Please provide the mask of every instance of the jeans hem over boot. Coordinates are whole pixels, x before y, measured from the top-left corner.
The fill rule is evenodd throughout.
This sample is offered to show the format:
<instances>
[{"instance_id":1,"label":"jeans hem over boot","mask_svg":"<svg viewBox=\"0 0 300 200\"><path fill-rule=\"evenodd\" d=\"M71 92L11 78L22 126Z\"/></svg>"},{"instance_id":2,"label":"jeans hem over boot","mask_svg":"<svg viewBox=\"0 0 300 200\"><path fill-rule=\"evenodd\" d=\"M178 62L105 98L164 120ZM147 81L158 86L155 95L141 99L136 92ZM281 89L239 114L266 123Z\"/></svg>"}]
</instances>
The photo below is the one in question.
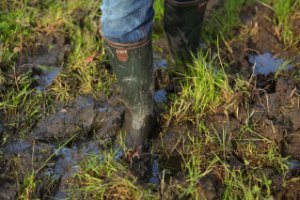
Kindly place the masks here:
<instances>
[{"instance_id":1,"label":"jeans hem over boot","mask_svg":"<svg viewBox=\"0 0 300 200\"><path fill-rule=\"evenodd\" d=\"M152 26L154 14L153 4L155 0L103 0L101 7L101 35L103 35L110 41L118 43L128 44L137 42L142 41L146 39L151 37Z\"/></svg>"}]
</instances>

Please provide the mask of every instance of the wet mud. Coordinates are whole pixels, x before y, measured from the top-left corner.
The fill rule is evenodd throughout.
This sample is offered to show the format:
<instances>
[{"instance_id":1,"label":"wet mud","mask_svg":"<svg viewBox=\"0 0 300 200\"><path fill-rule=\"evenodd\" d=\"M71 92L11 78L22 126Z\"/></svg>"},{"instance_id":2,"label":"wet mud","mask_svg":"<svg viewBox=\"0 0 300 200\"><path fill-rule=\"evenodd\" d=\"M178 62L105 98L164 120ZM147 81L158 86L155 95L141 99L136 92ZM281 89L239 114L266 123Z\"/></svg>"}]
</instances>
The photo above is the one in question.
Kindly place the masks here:
<instances>
[{"instance_id":1,"label":"wet mud","mask_svg":"<svg viewBox=\"0 0 300 200\"><path fill-rule=\"evenodd\" d=\"M291 80L290 72L286 72L273 79L273 90L269 92L256 87L250 97L246 97L241 94L237 94L236 98L237 102L231 107L220 107L217 112L207 115L203 122L208 129L209 135L222 139L226 133L224 140L226 147L226 160L229 166L236 170L247 171L247 165L244 160L250 159L247 154L245 148L251 138L251 142L255 147L257 153L266 154L275 142L276 149L283 157L289 157L286 164L289 168L287 177L288 185L283 181L284 177L278 173L276 167L269 169L264 167L262 174L268 174L268 179L273 181L271 187L273 196L279 199L298 199L300 194L298 188L300 187L298 179L300 170L300 109L299 105L300 99L300 82L296 80ZM170 124L158 137L155 148L157 153L166 157L161 164L165 170L177 166L170 174L173 178L177 176L181 173L181 163L183 149L190 144L187 136L193 136L204 141L209 137L199 130L196 125L189 123L179 124ZM203 181L199 180L200 185L199 190L200 196L209 199L221 199L224 186L221 177L217 176L218 177ZM203 159L210 158L210 152L218 152L220 148L219 144L211 145L203 147ZM253 129L252 133L247 131L242 133L243 128L250 125ZM259 158L252 160L253 163L260 163ZM261 80L265 81L268 77L265 77ZM223 156L224 152L219 155ZM266 167L269 164L265 163Z\"/></svg>"},{"instance_id":2,"label":"wet mud","mask_svg":"<svg viewBox=\"0 0 300 200\"><path fill-rule=\"evenodd\" d=\"M248 81L250 77L254 72L255 75L262 74L266 75L270 73L275 73L277 68L285 69L289 69L300 65L299 55L295 49L286 49L280 35L276 33L276 28L274 25L272 19L275 13L270 8L258 3L253 6L246 7L240 17L243 24L248 29L244 34L242 28L236 32L239 34L243 34L243 39L237 39L232 41L223 49L227 49L224 54L225 58L232 62L229 71L230 74L236 74L243 75ZM299 44L296 48L299 48ZM284 63L284 66L280 65Z\"/></svg>"},{"instance_id":3,"label":"wet mud","mask_svg":"<svg viewBox=\"0 0 300 200\"><path fill-rule=\"evenodd\" d=\"M87 156L96 155L101 155L102 150L107 150L108 146L115 138L120 129L124 109L122 106L110 107L107 105L97 105L93 98L81 96L63 108L60 108L57 112L42 119L32 131L28 140L17 140L4 146L1 150L3 153L3 159L1 159L0 167L0 191L7 191L0 194L0 199L16 199L19 189L19 184L23 182L33 172L38 182L38 186L34 192L34 196L44 199L48 196L52 196L62 199L67 197L67 191L69 187L69 182L78 171L79 165ZM70 138L74 138L70 142L64 145Z\"/></svg>"},{"instance_id":4,"label":"wet mud","mask_svg":"<svg viewBox=\"0 0 300 200\"><path fill-rule=\"evenodd\" d=\"M251 134L255 134L258 140L253 142L259 153L266 153L270 147L268 141L274 141L281 155L290 157L287 162L289 169L287 177L281 176L276 170L271 167L264 168L262 173L272 180L271 187L273 196L277 199L300 199L300 99L300 81L292 78L299 68L300 57L293 52L284 51L284 47L278 36L274 34L272 22L268 20L273 14L271 10L261 5L248 8L250 12L246 12L241 17L242 22L253 30L246 41L234 41L230 44L230 51L224 51L224 56L231 65L228 72L231 76L242 75L245 80L250 80L251 94L236 92L233 104L220 106L216 112L208 114L206 118L202 120L211 135L221 137L223 132L230 133L224 142L229 146L226 150L226 161L230 168L247 171L245 147ZM66 198L72 177L78 172L80 163L90 155L100 155L114 141L121 129L125 107L117 101L117 96L112 95L109 100L105 98L96 101L92 96L80 96L65 105L57 105L55 112L44 116L31 130L27 139L15 139L0 147L2 153L0 161L0 199L15 199L19 195L20 187L33 172L38 182L34 192L34 197L45 199L52 197L59 199ZM186 186L187 182L186 172L182 170L183 160L182 149L191 143L186 137L187 133L202 140L206 140L208 136L199 130L196 124L189 122L178 124L170 122L152 142L154 152L143 155L131 165L132 173L137 176L142 183L148 183L161 187L161 199L168 198L178 199L180 195L176 189L176 183ZM16 74L27 73L30 69L36 82L34 86L38 92L44 91L52 82L59 73L61 64L72 49L67 38L62 35L58 34L36 38L36 51L30 54L23 53L19 59ZM172 90L167 61L159 56L155 56L155 89L154 100L156 104L157 113L163 112L168 103L168 95ZM201 199L221 199L225 189L222 172L210 172L197 180L197 191ZM219 145L203 146L203 160L211 156L209 152L218 152ZM254 131L241 134L241 129L250 124ZM6 132L6 128L0 120L0 136ZM285 66L285 59L291 60ZM300 30L299 21L295 26ZM279 75L275 76L278 70L282 70Z\"/></svg>"},{"instance_id":5,"label":"wet mud","mask_svg":"<svg viewBox=\"0 0 300 200\"><path fill-rule=\"evenodd\" d=\"M54 80L59 73L64 62L72 50L72 47L68 38L62 33L56 32L52 33L42 33L34 38L31 38L32 42L22 49L17 49L19 56L16 67L15 69L7 72L7 75L10 77L26 73L30 75L34 80L33 85L38 92L44 91ZM31 51L26 51L26 49L31 49Z\"/></svg>"},{"instance_id":6,"label":"wet mud","mask_svg":"<svg viewBox=\"0 0 300 200\"><path fill-rule=\"evenodd\" d=\"M62 141L67 139L77 134L79 138L86 138L91 137L95 139L110 139L114 138L120 129L122 120L122 116L124 111L124 107L120 105L120 106L114 108L109 106L107 103L102 105L97 105L92 97L84 97L80 96L75 101L64 107L59 110L55 113L46 117L37 124L36 128L32 131L31 135L33 139L40 141Z\"/></svg>"},{"instance_id":7,"label":"wet mud","mask_svg":"<svg viewBox=\"0 0 300 200\"><path fill-rule=\"evenodd\" d=\"M299 55L292 50L286 50L278 35L274 34L274 27L271 20L274 12L263 5L257 4L253 7L245 8L250 12L244 12L241 17L242 23L252 29L247 39L242 41L236 40L229 44L229 49L223 55L231 64L227 72L232 77L240 76L250 84L249 93L236 92L233 104L219 106L215 112L211 113L202 121L208 129L209 135L219 138L223 137L222 133L227 133L224 143L228 146L225 153L227 162L233 169L247 171L245 148L250 138L256 137L258 141L251 141L258 152L265 154L273 147L269 143L276 144L276 149L282 156L289 157L286 164L289 168L287 178L287 184L283 181L284 177L276 172L276 168L271 169L266 166L263 170L262 174L266 175L272 182L271 186L272 194L275 199L298 199L300 195L299 189L300 131L300 82L297 78L300 66ZM160 153L171 159L175 157L175 163L180 163L180 154L185 145L189 145L187 140L183 138L188 134L194 136L204 141L209 137L199 130L196 125L188 122L181 124L171 123L158 137L155 148ZM224 188L221 176L203 178L204 181L199 180L199 188L200 196L209 199L221 199ZM210 145L204 147L204 152L208 152L203 159L212 152L218 152L219 146ZM250 125L254 131L241 133L243 129ZM179 167L171 176L177 177L181 172ZM252 162L261 162L256 160ZM165 160L164 164L169 161Z\"/></svg>"}]
</instances>

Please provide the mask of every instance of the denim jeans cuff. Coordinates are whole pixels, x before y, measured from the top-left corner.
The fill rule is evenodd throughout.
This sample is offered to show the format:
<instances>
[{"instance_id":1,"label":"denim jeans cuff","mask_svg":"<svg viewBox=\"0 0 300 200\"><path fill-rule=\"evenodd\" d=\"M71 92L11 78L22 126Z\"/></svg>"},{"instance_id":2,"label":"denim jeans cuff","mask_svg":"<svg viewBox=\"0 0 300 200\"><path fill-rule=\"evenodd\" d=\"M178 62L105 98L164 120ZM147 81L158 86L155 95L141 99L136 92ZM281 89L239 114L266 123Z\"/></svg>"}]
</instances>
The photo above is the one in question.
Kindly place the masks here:
<instances>
[{"instance_id":1,"label":"denim jeans cuff","mask_svg":"<svg viewBox=\"0 0 300 200\"><path fill-rule=\"evenodd\" d=\"M101 32L100 30L100 37L104 39L103 40L111 46L115 48L116 48L133 49L145 46L146 45L150 42L151 42L151 39L150 38L146 38L142 40L136 42L130 43L121 43L112 41L105 37Z\"/></svg>"}]
</instances>

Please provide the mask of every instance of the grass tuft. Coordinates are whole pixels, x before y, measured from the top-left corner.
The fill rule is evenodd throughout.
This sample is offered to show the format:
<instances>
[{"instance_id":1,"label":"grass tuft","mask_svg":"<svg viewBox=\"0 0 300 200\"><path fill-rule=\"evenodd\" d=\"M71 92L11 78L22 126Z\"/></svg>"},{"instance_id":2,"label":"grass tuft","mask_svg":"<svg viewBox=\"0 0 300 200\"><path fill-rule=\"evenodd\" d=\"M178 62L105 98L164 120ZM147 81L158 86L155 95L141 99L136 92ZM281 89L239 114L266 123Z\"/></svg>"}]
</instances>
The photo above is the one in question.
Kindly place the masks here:
<instances>
[{"instance_id":1,"label":"grass tuft","mask_svg":"<svg viewBox=\"0 0 300 200\"><path fill-rule=\"evenodd\" d=\"M75 179L77 186L79 190L83 195L83 199L120 199L124 200L139 199L155 199L148 190L144 190L141 186L137 184L137 178L132 175L126 165L123 164L119 161L115 161L115 153L111 149L109 152L105 152L102 156L96 155L91 155L86 161L81 164L81 168L80 172L76 175ZM73 190L74 194L72 195L76 195L76 190Z\"/></svg>"}]
</instances>

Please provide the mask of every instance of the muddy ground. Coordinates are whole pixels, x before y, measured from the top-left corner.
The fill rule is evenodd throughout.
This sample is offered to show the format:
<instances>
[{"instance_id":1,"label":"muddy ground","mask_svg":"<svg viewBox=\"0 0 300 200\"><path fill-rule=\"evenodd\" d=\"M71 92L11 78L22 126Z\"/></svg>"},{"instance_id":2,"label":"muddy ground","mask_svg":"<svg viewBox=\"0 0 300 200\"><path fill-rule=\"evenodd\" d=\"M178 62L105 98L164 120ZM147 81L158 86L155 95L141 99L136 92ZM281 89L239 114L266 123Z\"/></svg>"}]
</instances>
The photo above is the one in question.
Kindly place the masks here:
<instances>
[{"instance_id":1,"label":"muddy ground","mask_svg":"<svg viewBox=\"0 0 300 200\"><path fill-rule=\"evenodd\" d=\"M242 22L245 26L250 27L251 32L246 39L234 41L223 48L222 56L231 64L228 73L232 79L230 84L234 89L237 83L233 80L238 76L242 76L249 84L246 91L237 90L231 101L219 106L215 113L210 113L202 120L207 128L209 134L220 134L224 131L229 134L225 141L228 146L225 159L231 168L240 170L245 173L249 170L246 162L249 155L245 150L250 138L256 135L257 140L251 142L260 154L267 153L275 141L277 151L283 156L290 156L290 168L284 178L275 167L262 164L262 170L256 173L264 173L271 182L271 192L274 199L300 199L300 81L299 76L300 58L295 51L285 49L281 41L275 33L273 24L269 19L273 14L270 9L258 4L245 9L251 11L241 16ZM55 112L46 115L38 121L25 139L19 139L16 130L8 130L4 125L0 124L0 135L14 134L15 138L11 138L5 145L1 146L0 175L0 199L15 199L26 175L33 170L37 175L37 186L34 192L34 196L44 199L51 197L65 198L73 176L77 171L80 163L90 154L100 154L112 144L121 128L124 112L124 106L116 100L119 95L113 94L110 98L100 94L97 100L90 96L80 96L65 105L55 104ZM180 153L184 143L181 139L183 134L188 132L192 135L204 140L208 137L199 130L196 124L189 122L184 122L180 124L170 123L166 127L161 112L157 115L162 128L152 141L155 150L152 157L147 154L131 166L134 174L138 177L143 184L149 182L157 184L161 181L159 175L165 169L172 167L168 176L173 177L164 183L170 188L177 183L186 184L186 174L181 169L182 159ZM67 39L58 35L46 36L44 41L36 41L43 46L37 46L36 55L32 57L23 57L19 59L17 73L24 73L31 69L34 76L38 77L35 87L42 91L50 84L55 75L49 76L49 69L56 69L59 74L58 63L68 55L72 48ZM224 173L216 169L198 181L198 191L201 196L210 199L221 199L224 191ZM275 76L276 71L263 73L253 68L252 58L256 55L262 55L270 52L269 66L279 58L291 60L291 69L280 73ZM161 92L157 95L158 108L165 99L169 79L165 71L156 70L156 90ZM209 158L213 152L222 156L223 152L218 152L218 146L205 146L204 159ZM178 198L175 187L172 194L162 194L174 199ZM251 126L252 130L241 133L241 129L247 126ZM249 158L251 163L262 162L258 158ZM295 30L300 30L300 24L295 22ZM56 44L55 48L48 50L47 46ZM37 65L44 65L47 69L39 69ZM65 146L57 147L65 142L69 142ZM166 66L166 62L162 61L161 65ZM237 35L241 30L237 29Z\"/></svg>"}]
</instances>

